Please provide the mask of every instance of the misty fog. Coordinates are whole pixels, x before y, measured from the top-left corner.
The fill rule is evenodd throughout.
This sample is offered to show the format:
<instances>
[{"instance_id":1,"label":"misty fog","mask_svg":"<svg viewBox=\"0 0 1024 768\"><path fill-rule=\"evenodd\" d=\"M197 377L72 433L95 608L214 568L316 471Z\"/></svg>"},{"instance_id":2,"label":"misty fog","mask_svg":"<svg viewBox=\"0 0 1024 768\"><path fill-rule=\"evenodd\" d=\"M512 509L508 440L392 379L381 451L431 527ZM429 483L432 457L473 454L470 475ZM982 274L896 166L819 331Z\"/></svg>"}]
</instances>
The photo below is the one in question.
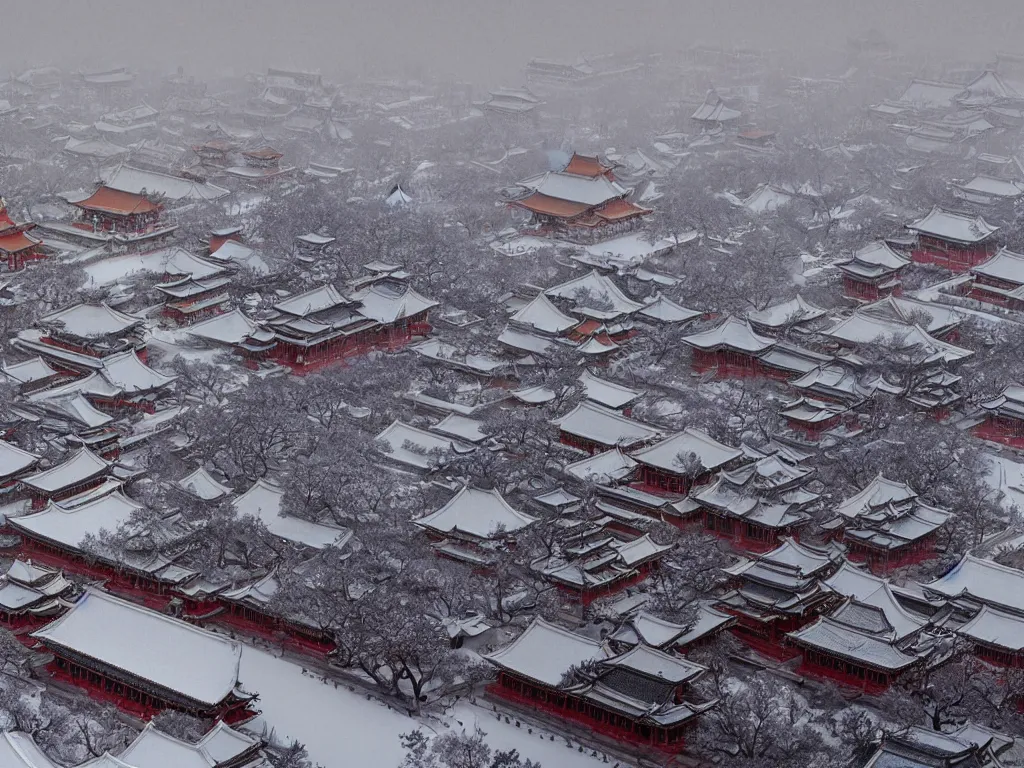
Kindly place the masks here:
<instances>
[{"instance_id":1,"label":"misty fog","mask_svg":"<svg viewBox=\"0 0 1024 768\"><path fill-rule=\"evenodd\" d=\"M807 58L841 49L846 39L877 27L908 53L948 59L966 58L979 50L1015 50L1024 30L1024 11L1016 0L987 0L979 3L960 0L662 0L429 0L385 0L369 3L304 0L295 3L182 0L170 3L93 0L86 2L5 0L1 5L5 28L20 32L6 36L0 55L0 69L17 71L44 64L91 70L120 66L160 70L181 66L193 74L239 74L268 66L321 69L327 76L426 73L469 80L514 78L525 60L538 56L565 59L587 54L635 49L672 50L697 43L777 47Z\"/></svg>"}]
</instances>

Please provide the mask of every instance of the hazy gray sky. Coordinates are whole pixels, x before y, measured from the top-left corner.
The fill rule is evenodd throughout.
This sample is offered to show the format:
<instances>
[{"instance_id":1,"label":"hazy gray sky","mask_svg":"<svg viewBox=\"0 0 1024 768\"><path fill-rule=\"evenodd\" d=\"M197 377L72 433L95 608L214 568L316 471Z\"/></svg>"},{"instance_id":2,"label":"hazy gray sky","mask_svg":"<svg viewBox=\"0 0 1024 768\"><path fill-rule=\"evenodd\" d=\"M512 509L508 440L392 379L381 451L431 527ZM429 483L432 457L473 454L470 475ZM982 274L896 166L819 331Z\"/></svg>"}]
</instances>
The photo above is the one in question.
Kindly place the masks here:
<instances>
[{"instance_id":1,"label":"hazy gray sky","mask_svg":"<svg viewBox=\"0 0 1024 768\"><path fill-rule=\"evenodd\" d=\"M0 69L13 70L50 62L66 68L98 68L123 65L171 70L180 65L194 74L231 69L237 73L272 66L321 69L324 73L430 69L439 74L486 80L511 80L531 56L575 58L579 53L640 47L659 49L685 46L698 41L744 43L792 48L840 44L874 26L908 49L942 51L951 46L970 58L1000 49L1024 49L1024 3L1019 0L363 0L67 0L0 0L7 34L0 55Z\"/></svg>"}]
</instances>

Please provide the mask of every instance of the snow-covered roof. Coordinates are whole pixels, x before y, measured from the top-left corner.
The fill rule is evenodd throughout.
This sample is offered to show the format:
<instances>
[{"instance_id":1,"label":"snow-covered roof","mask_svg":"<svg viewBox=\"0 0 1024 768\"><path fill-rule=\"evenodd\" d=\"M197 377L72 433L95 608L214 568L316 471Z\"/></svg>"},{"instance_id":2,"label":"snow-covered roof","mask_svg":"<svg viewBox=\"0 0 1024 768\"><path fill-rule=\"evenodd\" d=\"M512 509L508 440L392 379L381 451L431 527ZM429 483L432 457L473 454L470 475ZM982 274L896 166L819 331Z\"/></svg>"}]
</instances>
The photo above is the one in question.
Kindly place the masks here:
<instances>
[{"instance_id":1,"label":"snow-covered roof","mask_svg":"<svg viewBox=\"0 0 1024 768\"><path fill-rule=\"evenodd\" d=\"M548 289L544 292L547 296L560 298L574 302L573 311L583 315L600 319L610 319L626 314L631 314L643 308L643 304L634 301L624 294L612 280L593 269L591 272ZM601 310L577 304L578 297L583 293L610 302L611 310Z\"/></svg>"},{"instance_id":2,"label":"snow-covered roof","mask_svg":"<svg viewBox=\"0 0 1024 768\"><path fill-rule=\"evenodd\" d=\"M814 624L787 635L790 639L800 645L822 650L835 655L858 662L873 668L888 671L896 671L904 669L917 662L919 658L904 653L886 641L864 633L856 631L826 617L821 617Z\"/></svg>"},{"instance_id":3,"label":"snow-covered roof","mask_svg":"<svg viewBox=\"0 0 1024 768\"><path fill-rule=\"evenodd\" d=\"M670 655L654 647L641 643L623 653L601 662L601 667L615 667L627 669L647 676L664 680L677 685L695 679L705 672L707 668L679 656Z\"/></svg>"},{"instance_id":4,"label":"snow-covered roof","mask_svg":"<svg viewBox=\"0 0 1024 768\"><path fill-rule=\"evenodd\" d=\"M6 441L0 440L0 478L7 478L29 469L39 460L38 456L25 451Z\"/></svg>"},{"instance_id":5,"label":"snow-covered roof","mask_svg":"<svg viewBox=\"0 0 1024 768\"><path fill-rule=\"evenodd\" d=\"M510 672L546 686L554 688L559 687L565 674L570 668L586 662L604 660L610 657L610 652L602 643L561 628L540 618L535 618L519 637L510 644L495 652L484 656L486 660Z\"/></svg>"},{"instance_id":6,"label":"snow-covered roof","mask_svg":"<svg viewBox=\"0 0 1024 768\"><path fill-rule=\"evenodd\" d=\"M688 428L683 431L669 437L649 447L631 452L630 457L644 464L676 473L684 471L677 461L679 455L695 454L704 470L713 470L743 456L743 451L723 445L701 430L693 428Z\"/></svg>"},{"instance_id":7,"label":"snow-covered roof","mask_svg":"<svg viewBox=\"0 0 1024 768\"><path fill-rule=\"evenodd\" d=\"M967 554L949 571L942 577L922 585L928 590L950 598L965 597L984 604L1024 613L1024 571L999 564L993 561Z\"/></svg>"},{"instance_id":8,"label":"snow-covered roof","mask_svg":"<svg viewBox=\"0 0 1024 768\"><path fill-rule=\"evenodd\" d=\"M272 535L312 549L322 549L331 545L342 547L352 535L350 530L316 523L283 513L282 508L285 493L283 489L261 478L244 493L237 497L232 504L240 515L250 515L262 521Z\"/></svg>"},{"instance_id":9,"label":"snow-covered roof","mask_svg":"<svg viewBox=\"0 0 1024 768\"><path fill-rule=\"evenodd\" d=\"M622 408L636 400L643 395L643 391L632 389L623 385L598 377L586 369L578 378L584 389L585 396L599 404L617 410Z\"/></svg>"},{"instance_id":10,"label":"snow-covered roof","mask_svg":"<svg viewBox=\"0 0 1024 768\"><path fill-rule=\"evenodd\" d=\"M459 439L469 443L479 443L489 435L483 430L484 422L455 413L451 413L430 428L432 431Z\"/></svg>"},{"instance_id":11,"label":"snow-covered roof","mask_svg":"<svg viewBox=\"0 0 1024 768\"><path fill-rule=\"evenodd\" d=\"M416 525L444 534L465 534L481 539L489 539L500 530L507 533L514 533L533 523L536 519L511 507L496 490L481 490L465 486L440 509L431 514L414 521Z\"/></svg>"},{"instance_id":12,"label":"snow-covered roof","mask_svg":"<svg viewBox=\"0 0 1024 768\"><path fill-rule=\"evenodd\" d=\"M1024 195L1024 186L1019 182L982 175L978 175L963 185L957 187L965 192L979 194L984 196L1014 199Z\"/></svg>"},{"instance_id":13,"label":"snow-covered roof","mask_svg":"<svg viewBox=\"0 0 1024 768\"><path fill-rule=\"evenodd\" d=\"M929 354L927 362L938 360L950 362L962 359L973 354L970 350L961 348L933 337L917 325L909 325L902 321L897 321L868 312L858 311L849 317L839 321L831 328L822 332L839 341L855 345L868 344L890 339L905 348L919 347Z\"/></svg>"},{"instance_id":14,"label":"snow-covered roof","mask_svg":"<svg viewBox=\"0 0 1024 768\"><path fill-rule=\"evenodd\" d=\"M739 118L742 113L726 106L717 92L713 89L708 91L703 102L691 116L691 119L704 122L728 122Z\"/></svg>"},{"instance_id":15,"label":"snow-covered roof","mask_svg":"<svg viewBox=\"0 0 1024 768\"><path fill-rule=\"evenodd\" d=\"M7 768L60 768L57 764L49 759L28 733L17 731L8 731L0 734L0 764Z\"/></svg>"},{"instance_id":16,"label":"snow-covered roof","mask_svg":"<svg viewBox=\"0 0 1024 768\"><path fill-rule=\"evenodd\" d=\"M83 482L106 472L110 466L108 462L86 448L82 448L74 452L63 462L56 466L21 479L21 483L33 490L45 493L56 492Z\"/></svg>"},{"instance_id":17,"label":"snow-covered roof","mask_svg":"<svg viewBox=\"0 0 1024 768\"><path fill-rule=\"evenodd\" d=\"M1024 616L999 610L984 604L976 615L969 621L958 629L958 633L980 643L1010 650L1015 652L1024 650Z\"/></svg>"},{"instance_id":18,"label":"snow-covered roof","mask_svg":"<svg viewBox=\"0 0 1024 768\"><path fill-rule=\"evenodd\" d=\"M498 336L497 341L515 350L519 350L529 353L545 356L551 353L558 341L549 337L519 330L507 325Z\"/></svg>"},{"instance_id":19,"label":"snow-covered roof","mask_svg":"<svg viewBox=\"0 0 1024 768\"><path fill-rule=\"evenodd\" d=\"M859 568L848 562L844 562L832 576L824 580L824 584L838 594L860 600L864 599L878 590L880 586L886 584L885 580L863 569Z\"/></svg>"},{"instance_id":20,"label":"snow-covered roof","mask_svg":"<svg viewBox=\"0 0 1024 768\"><path fill-rule=\"evenodd\" d=\"M637 314L659 322L668 323L680 323L687 322L701 316L701 312L689 309L672 301L662 294L645 305Z\"/></svg>"},{"instance_id":21,"label":"snow-covered roof","mask_svg":"<svg viewBox=\"0 0 1024 768\"><path fill-rule=\"evenodd\" d=\"M233 493L232 489L219 482L204 468L200 467L177 482L179 487L200 499L208 501L219 499Z\"/></svg>"},{"instance_id":22,"label":"snow-covered roof","mask_svg":"<svg viewBox=\"0 0 1024 768\"><path fill-rule=\"evenodd\" d=\"M719 348L724 348L737 350L750 354L759 354L775 345L775 340L758 334L751 326L749 321L741 319L733 315L729 315L722 323L712 329L683 337L681 341L690 346L703 350L711 350Z\"/></svg>"},{"instance_id":23,"label":"snow-covered roof","mask_svg":"<svg viewBox=\"0 0 1024 768\"><path fill-rule=\"evenodd\" d=\"M429 453L436 450L443 453L456 452L468 452L468 448L457 441L407 424L398 419L376 436L376 440L389 446L391 450L385 454L391 460L423 470L431 469L437 460Z\"/></svg>"},{"instance_id":24,"label":"snow-covered roof","mask_svg":"<svg viewBox=\"0 0 1024 768\"><path fill-rule=\"evenodd\" d=\"M579 320L564 314L549 300L545 294L541 293L512 316L510 320L520 324L529 326L541 332L549 334L559 334L579 324Z\"/></svg>"},{"instance_id":25,"label":"snow-covered roof","mask_svg":"<svg viewBox=\"0 0 1024 768\"><path fill-rule=\"evenodd\" d=\"M176 376L167 376L156 371L141 361L133 348L125 352L105 357L100 373L110 384L128 393L148 391L164 387L176 380Z\"/></svg>"},{"instance_id":26,"label":"snow-covered roof","mask_svg":"<svg viewBox=\"0 0 1024 768\"><path fill-rule=\"evenodd\" d=\"M1024 254L1016 253L1004 247L986 261L972 268L971 273L1019 285L1024 285Z\"/></svg>"},{"instance_id":27,"label":"snow-covered roof","mask_svg":"<svg viewBox=\"0 0 1024 768\"><path fill-rule=\"evenodd\" d=\"M629 193L628 189L602 175L587 177L567 173L547 172L538 176L519 182L520 186L549 197L590 206L596 206L611 200L623 197Z\"/></svg>"},{"instance_id":28,"label":"snow-covered roof","mask_svg":"<svg viewBox=\"0 0 1024 768\"><path fill-rule=\"evenodd\" d=\"M920 323L925 331L930 334L940 333L944 334L964 320L964 315L946 305L900 296L889 296L878 301L862 306L859 310L910 324L914 322ZM926 315L927 320L923 323L917 315Z\"/></svg>"},{"instance_id":29,"label":"snow-covered roof","mask_svg":"<svg viewBox=\"0 0 1024 768\"><path fill-rule=\"evenodd\" d=\"M907 484L889 480L880 473L861 491L840 503L836 510L839 514L848 519L853 519L865 514L878 507L910 501L917 498L917 493Z\"/></svg>"},{"instance_id":30,"label":"snow-covered roof","mask_svg":"<svg viewBox=\"0 0 1024 768\"><path fill-rule=\"evenodd\" d=\"M74 550L80 550L86 536L99 536L103 530L113 535L122 524L128 522L133 514L144 507L126 497L119 491L114 491L98 498L70 508L51 502L44 510L15 518L11 518L10 523L18 530Z\"/></svg>"},{"instance_id":31,"label":"snow-covered roof","mask_svg":"<svg viewBox=\"0 0 1024 768\"><path fill-rule=\"evenodd\" d=\"M142 323L141 319L111 308L104 303L98 304L78 304L49 314L39 319L41 325L59 327L68 333L80 338L99 338L125 332Z\"/></svg>"},{"instance_id":32,"label":"snow-covered roof","mask_svg":"<svg viewBox=\"0 0 1024 768\"><path fill-rule=\"evenodd\" d=\"M230 190L210 184L152 171L139 169L122 164L101 175L104 185L112 189L138 194L157 195L172 201L210 201L222 198L230 194Z\"/></svg>"},{"instance_id":33,"label":"snow-covered roof","mask_svg":"<svg viewBox=\"0 0 1024 768\"><path fill-rule=\"evenodd\" d=\"M964 86L960 84L914 79L898 99L899 102L912 105L919 108L936 109L952 108L956 99L964 90Z\"/></svg>"},{"instance_id":34,"label":"snow-covered roof","mask_svg":"<svg viewBox=\"0 0 1024 768\"><path fill-rule=\"evenodd\" d=\"M258 329L257 324L244 315L242 311L236 308L227 312L188 326L187 332L191 335L204 340L221 344L234 345L239 344Z\"/></svg>"},{"instance_id":35,"label":"snow-covered roof","mask_svg":"<svg viewBox=\"0 0 1024 768\"><path fill-rule=\"evenodd\" d=\"M12 381L20 384L24 384L42 380L57 375L57 371L38 356L23 362L4 366L0 370Z\"/></svg>"},{"instance_id":36,"label":"snow-covered roof","mask_svg":"<svg viewBox=\"0 0 1024 768\"><path fill-rule=\"evenodd\" d=\"M132 743L128 745L118 758L134 768L212 768L242 756L260 743L255 739L231 728L222 721L218 721L215 726L194 744L180 740L161 731L150 721Z\"/></svg>"},{"instance_id":37,"label":"snow-covered roof","mask_svg":"<svg viewBox=\"0 0 1024 768\"><path fill-rule=\"evenodd\" d=\"M605 451L570 464L565 467L565 472L582 480L596 480L600 482L611 482L623 479L629 475L638 464L617 448L609 451Z\"/></svg>"},{"instance_id":38,"label":"snow-covered roof","mask_svg":"<svg viewBox=\"0 0 1024 768\"><path fill-rule=\"evenodd\" d=\"M885 241L876 241L856 250L852 261L883 268L887 270L896 270L908 265L910 261L894 251Z\"/></svg>"},{"instance_id":39,"label":"snow-covered roof","mask_svg":"<svg viewBox=\"0 0 1024 768\"><path fill-rule=\"evenodd\" d=\"M748 197L741 201L742 206L753 213L758 214L775 211L792 201L793 195L789 192L769 184L761 184Z\"/></svg>"},{"instance_id":40,"label":"snow-covered roof","mask_svg":"<svg viewBox=\"0 0 1024 768\"><path fill-rule=\"evenodd\" d=\"M785 325L812 321L826 314L825 310L806 301L798 294L794 299L771 306L763 310L751 310L746 315L747 320L758 325L770 328L779 328Z\"/></svg>"},{"instance_id":41,"label":"snow-covered roof","mask_svg":"<svg viewBox=\"0 0 1024 768\"><path fill-rule=\"evenodd\" d=\"M283 300L274 305L274 310L296 316L305 317L341 305L352 303L340 294L333 286L328 284L317 287L310 290Z\"/></svg>"},{"instance_id":42,"label":"snow-covered roof","mask_svg":"<svg viewBox=\"0 0 1024 768\"><path fill-rule=\"evenodd\" d=\"M375 283L352 295L352 299L362 303L358 310L363 316L383 324L389 324L405 318L409 318L436 306L437 302L423 296L408 286L396 287L390 284Z\"/></svg>"},{"instance_id":43,"label":"snow-covered roof","mask_svg":"<svg viewBox=\"0 0 1024 768\"><path fill-rule=\"evenodd\" d=\"M912 231L953 242L968 244L979 243L992 236L1000 227L989 224L982 216L971 216L946 211L936 205L926 216L906 226Z\"/></svg>"},{"instance_id":44,"label":"snow-covered roof","mask_svg":"<svg viewBox=\"0 0 1024 768\"><path fill-rule=\"evenodd\" d=\"M659 438L663 434L659 429L631 419L612 409L606 408L594 402L583 400L568 413L552 421L563 432L609 447L619 446L628 447Z\"/></svg>"},{"instance_id":45,"label":"snow-covered roof","mask_svg":"<svg viewBox=\"0 0 1024 768\"><path fill-rule=\"evenodd\" d=\"M242 649L239 643L110 595L94 588L86 588L85 594L66 614L31 635L51 646L62 647L145 680L207 706L216 705L236 691Z\"/></svg>"},{"instance_id":46,"label":"snow-covered roof","mask_svg":"<svg viewBox=\"0 0 1024 768\"><path fill-rule=\"evenodd\" d=\"M664 554L672 549L672 545L659 545L652 539L648 533L633 540L626 542L613 542L610 546L617 551L623 564L629 567L633 567Z\"/></svg>"}]
</instances>

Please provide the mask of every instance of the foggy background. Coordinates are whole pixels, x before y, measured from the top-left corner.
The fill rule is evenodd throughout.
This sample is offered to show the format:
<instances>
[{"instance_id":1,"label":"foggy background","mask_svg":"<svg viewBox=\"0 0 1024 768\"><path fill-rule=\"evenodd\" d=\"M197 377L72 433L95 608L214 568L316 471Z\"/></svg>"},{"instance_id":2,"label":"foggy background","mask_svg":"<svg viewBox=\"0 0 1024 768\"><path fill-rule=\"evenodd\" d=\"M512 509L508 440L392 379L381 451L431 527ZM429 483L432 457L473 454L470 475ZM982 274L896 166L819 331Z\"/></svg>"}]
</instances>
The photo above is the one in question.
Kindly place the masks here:
<instances>
[{"instance_id":1,"label":"foggy background","mask_svg":"<svg viewBox=\"0 0 1024 768\"><path fill-rule=\"evenodd\" d=\"M435 76L517 83L524 63L533 57L576 59L579 55L635 49L672 50L698 43L784 48L807 56L845 46L846 40L876 27L904 53L950 59L975 56L979 51L1018 50L1024 37L1024 2L1020 0L367 0L170 0L0 0L6 34L0 52L2 74L44 64L70 69L102 69L120 66L165 72L182 66L188 74L239 74L268 67L319 69L326 76L428 73Z\"/></svg>"}]
</instances>

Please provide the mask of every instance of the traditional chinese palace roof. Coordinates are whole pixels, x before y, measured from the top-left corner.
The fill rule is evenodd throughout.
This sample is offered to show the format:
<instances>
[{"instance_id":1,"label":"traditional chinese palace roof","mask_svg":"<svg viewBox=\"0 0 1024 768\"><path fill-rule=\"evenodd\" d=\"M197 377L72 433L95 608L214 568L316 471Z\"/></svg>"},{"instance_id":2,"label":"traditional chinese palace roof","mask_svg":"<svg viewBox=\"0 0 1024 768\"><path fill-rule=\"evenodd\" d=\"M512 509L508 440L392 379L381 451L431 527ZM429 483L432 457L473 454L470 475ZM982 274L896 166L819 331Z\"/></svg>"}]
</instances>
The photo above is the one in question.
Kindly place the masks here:
<instances>
[{"instance_id":1,"label":"traditional chinese palace roof","mask_svg":"<svg viewBox=\"0 0 1024 768\"><path fill-rule=\"evenodd\" d=\"M166 692L176 699L196 703L205 708L217 705L231 697L252 698L241 691L238 678L242 647L238 642L200 629L192 625L146 609L93 588L87 588L81 599L63 616L31 635L59 653L68 653L119 670L129 677L145 681Z\"/></svg>"},{"instance_id":2,"label":"traditional chinese palace roof","mask_svg":"<svg viewBox=\"0 0 1024 768\"><path fill-rule=\"evenodd\" d=\"M536 519L511 507L496 490L480 490L465 486L440 509L431 514L414 521L416 525L442 535L462 535L481 540L489 540L500 532L512 534L532 524Z\"/></svg>"},{"instance_id":3,"label":"traditional chinese palace roof","mask_svg":"<svg viewBox=\"0 0 1024 768\"><path fill-rule=\"evenodd\" d=\"M926 216L908 225L909 230L939 239L962 244L973 244L982 242L992 236L999 228L988 223L980 216L972 216L949 212L935 206Z\"/></svg>"},{"instance_id":4,"label":"traditional chinese palace roof","mask_svg":"<svg viewBox=\"0 0 1024 768\"><path fill-rule=\"evenodd\" d=\"M154 213L160 211L160 206L152 202L144 195L118 190L105 186L101 186L89 197L73 203L73 205L87 212L95 212L120 216L125 216L139 214Z\"/></svg>"}]
</instances>

